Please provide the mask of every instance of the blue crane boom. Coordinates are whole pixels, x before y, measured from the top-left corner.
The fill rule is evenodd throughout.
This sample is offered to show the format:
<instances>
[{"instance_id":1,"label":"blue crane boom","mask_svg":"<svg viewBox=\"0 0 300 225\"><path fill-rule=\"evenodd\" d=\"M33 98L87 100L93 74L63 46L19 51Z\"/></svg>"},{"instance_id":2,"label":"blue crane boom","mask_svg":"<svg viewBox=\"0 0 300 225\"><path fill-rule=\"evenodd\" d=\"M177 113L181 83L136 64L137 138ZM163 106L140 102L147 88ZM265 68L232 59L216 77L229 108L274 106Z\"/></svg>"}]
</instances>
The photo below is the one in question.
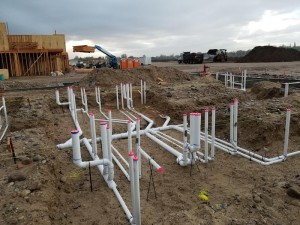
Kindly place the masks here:
<instances>
[{"instance_id":1,"label":"blue crane boom","mask_svg":"<svg viewBox=\"0 0 300 225\"><path fill-rule=\"evenodd\" d=\"M110 58L110 62L109 62L111 67L115 68L113 69L118 69L119 66L118 63L117 57L113 55L106 50L100 46L98 45L93 46L98 50L105 54L106 55Z\"/></svg>"}]
</instances>

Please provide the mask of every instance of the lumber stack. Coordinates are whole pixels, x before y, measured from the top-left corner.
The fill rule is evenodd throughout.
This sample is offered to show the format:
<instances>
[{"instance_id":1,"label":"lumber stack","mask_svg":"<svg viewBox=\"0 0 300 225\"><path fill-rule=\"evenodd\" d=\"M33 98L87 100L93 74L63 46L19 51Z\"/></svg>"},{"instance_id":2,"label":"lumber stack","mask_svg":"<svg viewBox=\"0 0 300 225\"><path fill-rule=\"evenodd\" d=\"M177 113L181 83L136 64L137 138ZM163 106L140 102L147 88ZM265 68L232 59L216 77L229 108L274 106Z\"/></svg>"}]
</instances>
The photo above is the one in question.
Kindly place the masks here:
<instances>
[{"instance_id":1,"label":"lumber stack","mask_svg":"<svg viewBox=\"0 0 300 225\"><path fill-rule=\"evenodd\" d=\"M83 45L79 45L81 46L73 46L73 52L79 52L92 53L96 50L95 49L93 46Z\"/></svg>"},{"instance_id":2,"label":"lumber stack","mask_svg":"<svg viewBox=\"0 0 300 225\"><path fill-rule=\"evenodd\" d=\"M12 49L37 49L38 45L38 43L36 42L9 42L9 48Z\"/></svg>"}]
</instances>

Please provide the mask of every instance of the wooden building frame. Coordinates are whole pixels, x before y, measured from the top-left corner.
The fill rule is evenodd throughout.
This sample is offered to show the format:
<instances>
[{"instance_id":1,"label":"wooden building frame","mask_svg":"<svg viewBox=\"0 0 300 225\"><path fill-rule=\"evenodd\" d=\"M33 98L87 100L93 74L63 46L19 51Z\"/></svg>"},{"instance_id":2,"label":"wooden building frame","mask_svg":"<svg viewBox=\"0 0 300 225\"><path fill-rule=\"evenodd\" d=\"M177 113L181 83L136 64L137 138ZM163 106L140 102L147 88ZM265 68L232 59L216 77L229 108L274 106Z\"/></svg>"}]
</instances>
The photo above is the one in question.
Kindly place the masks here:
<instances>
[{"instance_id":1,"label":"wooden building frame","mask_svg":"<svg viewBox=\"0 0 300 225\"><path fill-rule=\"evenodd\" d=\"M0 22L0 69L8 69L10 77L29 76L37 76L50 75L54 71L58 71L65 72L69 67L69 60L65 45L65 38L63 34L45 35L8 35L6 31L6 24Z\"/></svg>"}]
</instances>

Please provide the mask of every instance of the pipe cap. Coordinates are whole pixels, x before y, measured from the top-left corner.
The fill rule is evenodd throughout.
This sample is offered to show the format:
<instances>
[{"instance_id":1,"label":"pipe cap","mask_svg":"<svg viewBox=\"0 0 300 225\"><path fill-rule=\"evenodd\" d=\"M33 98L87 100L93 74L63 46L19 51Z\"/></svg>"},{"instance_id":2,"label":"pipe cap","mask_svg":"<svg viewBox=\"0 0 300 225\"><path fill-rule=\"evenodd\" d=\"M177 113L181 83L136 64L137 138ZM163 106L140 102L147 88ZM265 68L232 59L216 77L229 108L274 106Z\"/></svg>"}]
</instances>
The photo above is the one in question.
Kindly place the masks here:
<instances>
[{"instance_id":1,"label":"pipe cap","mask_svg":"<svg viewBox=\"0 0 300 225\"><path fill-rule=\"evenodd\" d=\"M133 152L129 152L128 155L128 156L132 157L130 156L134 156L134 153Z\"/></svg>"},{"instance_id":2,"label":"pipe cap","mask_svg":"<svg viewBox=\"0 0 300 225\"><path fill-rule=\"evenodd\" d=\"M100 125L106 125L108 123L104 121L102 121L101 120Z\"/></svg>"},{"instance_id":3,"label":"pipe cap","mask_svg":"<svg viewBox=\"0 0 300 225\"><path fill-rule=\"evenodd\" d=\"M136 156L134 156L133 160L136 161L138 161L138 157Z\"/></svg>"},{"instance_id":4,"label":"pipe cap","mask_svg":"<svg viewBox=\"0 0 300 225\"><path fill-rule=\"evenodd\" d=\"M92 112L89 113L90 116L94 116L95 114Z\"/></svg>"},{"instance_id":5,"label":"pipe cap","mask_svg":"<svg viewBox=\"0 0 300 225\"><path fill-rule=\"evenodd\" d=\"M162 173L163 172L163 168L161 167L157 169L157 173L158 172Z\"/></svg>"},{"instance_id":6,"label":"pipe cap","mask_svg":"<svg viewBox=\"0 0 300 225\"><path fill-rule=\"evenodd\" d=\"M76 134L80 132L79 131L75 129L71 131L72 134Z\"/></svg>"}]
</instances>

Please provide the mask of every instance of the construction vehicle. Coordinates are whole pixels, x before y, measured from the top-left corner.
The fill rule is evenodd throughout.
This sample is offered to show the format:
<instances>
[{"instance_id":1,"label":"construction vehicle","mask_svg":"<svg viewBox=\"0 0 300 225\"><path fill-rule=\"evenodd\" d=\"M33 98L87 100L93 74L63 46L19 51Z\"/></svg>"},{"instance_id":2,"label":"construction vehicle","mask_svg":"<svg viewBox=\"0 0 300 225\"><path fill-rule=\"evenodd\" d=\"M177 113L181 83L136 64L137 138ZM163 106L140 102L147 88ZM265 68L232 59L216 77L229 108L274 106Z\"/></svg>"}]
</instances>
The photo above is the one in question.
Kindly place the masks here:
<instances>
[{"instance_id":1,"label":"construction vehicle","mask_svg":"<svg viewBox=\"0 0 300 225\"><path fill-rule=\"evenodd\" d=\"M181 64L181 63L188 64L201 64L203 61L203 56L205 56L201 53L200 52L196 53L187 52L183 52L178 59L178 63Z\"/></svg>"},{"instance_id":2,"label":"construction vehicle","mask_svg":"<svg viewBox=\"0 0 300 225\"><path fill-rule=\"evenodd\" d=\"M109 60L108 59L107 67L117 69L119 68L119 61L117 57L113 55L103 48L101 46L97 45L93 46L82 45L80 46L73 46L73 52L78 52L93 53L95 50L96 49L108 56ZM103 65L102 63L101 65Z\"/></svg>"},{"instance_id":3,"label":"construction vehicle","mask_svg":"<svg viewBox=\"0 0 300 225\"><path fill-rule=\"evenodd\" d=\"M204 54L204 61L207 62L226 62L227 60L227 54L226 49L209 49L207 53Z\"/></svg>"}]
</instances>

